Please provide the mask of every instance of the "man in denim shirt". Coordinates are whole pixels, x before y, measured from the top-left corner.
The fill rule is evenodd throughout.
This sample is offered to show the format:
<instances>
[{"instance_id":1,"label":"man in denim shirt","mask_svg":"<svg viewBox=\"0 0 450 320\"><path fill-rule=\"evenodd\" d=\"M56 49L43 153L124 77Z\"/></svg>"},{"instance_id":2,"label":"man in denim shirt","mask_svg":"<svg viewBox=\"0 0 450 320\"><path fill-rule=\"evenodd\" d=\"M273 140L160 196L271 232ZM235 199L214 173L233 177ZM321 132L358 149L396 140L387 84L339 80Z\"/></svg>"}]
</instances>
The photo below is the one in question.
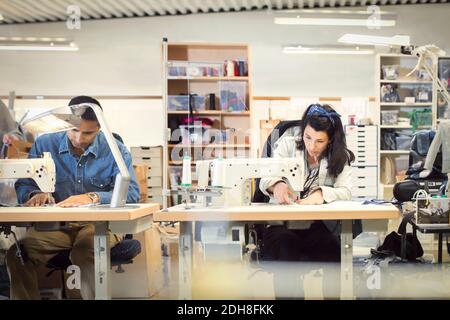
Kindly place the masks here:
<instances>
[{"instance_id":1,"label":"man in denim shirt","mask_svg":"<svg viewBox=\"0 0 450 320\"><path fill-rule=\"evenodd\" d=\"M71 207L96 203L105 204L110 203L116 175L119 170L103 133L99 131L100 127L93 110L89 107L83 115L79 126L69 131L43 135L37 139L29 153L30 158L42 156L43 152L50 152L55 163L56 169L56 187L52 198L46 193L41 192L32 179L19 179L16 183L16 190L19 202L28 206L40 206L55 202L58 207ZM11 282L11 299L40 299L36 269L37 265L44 265L56 254L65 249L71 249L70 258L72 263L80 267L81 271L81 294L84 299L94 299L94 225L86 223L71 223L68 229L57 231L43 232L32 229L28 231L26 236L21 242L27 258L23 266L16 255L16 250L14 246L7 253L7 264L10 272ZM117 141L118 146L130 173L131 179L126 202L133 203L139 202L139 188L132 167L130 154L122 143ZM100 106L98 101L89 97L81 96L72 99L68 105L75 105L83 103L94 103ZM119 242L119 236L110 234L110 248Z\"/></svg>"}]
</instances>

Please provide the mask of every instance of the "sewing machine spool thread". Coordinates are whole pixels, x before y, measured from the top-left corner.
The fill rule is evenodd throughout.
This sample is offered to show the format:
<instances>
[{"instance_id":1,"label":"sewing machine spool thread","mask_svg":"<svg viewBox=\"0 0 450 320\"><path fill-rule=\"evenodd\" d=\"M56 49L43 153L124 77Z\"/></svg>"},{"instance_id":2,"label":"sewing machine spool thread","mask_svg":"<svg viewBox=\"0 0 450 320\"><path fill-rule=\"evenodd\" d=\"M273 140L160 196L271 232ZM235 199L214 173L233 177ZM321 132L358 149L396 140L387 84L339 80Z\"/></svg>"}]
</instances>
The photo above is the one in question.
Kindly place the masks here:
<instances>
[{"instance_id":1,"label":"sewing machine spool thread","mask_svg":"<svg viewBox=\"0 0 450 320\"><path fill-rule=\"evenodd\" d=\"M220 158L213 161L212 178L212 186L215 187L222 187L224 182L224 176L223 178L224 168L225 165L222 158Z\"/></svg>"},{"instance_id":2,"label":"sewing machine spool thread","mask_svg":"<svg viewBox=\"0 0 450 320\"><path fill-rule=\"evenodd\" d=\"M191 157L189 156L184 156L183 160L182 177L182 181L181 185L184 186L190 186L192 185L191 170Z\"/></svg>"}]
</instances>

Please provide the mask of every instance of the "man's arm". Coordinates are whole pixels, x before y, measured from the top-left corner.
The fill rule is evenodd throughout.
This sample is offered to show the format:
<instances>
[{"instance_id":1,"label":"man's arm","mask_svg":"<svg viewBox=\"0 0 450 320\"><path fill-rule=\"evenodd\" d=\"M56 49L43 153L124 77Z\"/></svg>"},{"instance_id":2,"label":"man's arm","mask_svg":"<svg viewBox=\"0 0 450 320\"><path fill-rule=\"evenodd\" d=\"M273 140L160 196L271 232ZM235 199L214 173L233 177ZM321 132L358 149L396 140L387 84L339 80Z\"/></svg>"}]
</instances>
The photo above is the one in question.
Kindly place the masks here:
<instances>
[{"instance_id":1,"label":"man's arm","mask_svg":"<svg viewBox=\"0 0 450 320\"><path fill-rule=\"evenodd\" d=\"M33 179L26 178L28 179L18 179L15 184L15 187L18 201L21 205L25 203L34 195L41 192L41 191ZM40 151L39 140L37 140L33 145L28 155L29 159L33 158L37 158L42 156L42 152Z\"/></svg>"},{"instance_id":2,"label":"man's arm","mask_svg":"<svg viewBox=\"0 0 450 320\"><path fill-rule=\"evenodd\" d=\"M124 147L120 149L121 153L124 159L124 161L129 171L131 180L130 183L127 196L127 203L138 203L140 200L140 195L139 186L137 182L132 164L131 154ZM97 192L100 198L100 204L110 204L112 196L113 191L107 192ZM116 175L120 172L117 164L115 164L114 175L112 181L111 190L113 189L115 182Z\"/></svg>"}]
</instances>

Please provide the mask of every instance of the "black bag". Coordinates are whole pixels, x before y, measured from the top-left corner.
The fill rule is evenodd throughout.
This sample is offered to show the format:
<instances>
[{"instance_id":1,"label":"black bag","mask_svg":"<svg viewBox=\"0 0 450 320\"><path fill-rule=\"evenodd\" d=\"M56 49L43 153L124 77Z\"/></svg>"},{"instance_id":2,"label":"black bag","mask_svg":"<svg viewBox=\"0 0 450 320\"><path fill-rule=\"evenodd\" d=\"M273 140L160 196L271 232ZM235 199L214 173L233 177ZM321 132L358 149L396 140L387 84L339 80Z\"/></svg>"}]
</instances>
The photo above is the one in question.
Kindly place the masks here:
<instances>
[{"instance_id":1,"label":"black bag","mask_svg":"<svg viewBox=\"0 0 450 320\"><path fill-rule=\"evenodd\" d=\"M415 261L422 256L424 252L419 240L415 234L411 233L406 233L406 226L409 221L414 217L414 212L405 216L402 221L398 229L398 232L393 231L386 237L382 245L376 249L380 252L384 252L388 251L403 259L407 259L409 261Z\"/></svg>"}]
</instances>

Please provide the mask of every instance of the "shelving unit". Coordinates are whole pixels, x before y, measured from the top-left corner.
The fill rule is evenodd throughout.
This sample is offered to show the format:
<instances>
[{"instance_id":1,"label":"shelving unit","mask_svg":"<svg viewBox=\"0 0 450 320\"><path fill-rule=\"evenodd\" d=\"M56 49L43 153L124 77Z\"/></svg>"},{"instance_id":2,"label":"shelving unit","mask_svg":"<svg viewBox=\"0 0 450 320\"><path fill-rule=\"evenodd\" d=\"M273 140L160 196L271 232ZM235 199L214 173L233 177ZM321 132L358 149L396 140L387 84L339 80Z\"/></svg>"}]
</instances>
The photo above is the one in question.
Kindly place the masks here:
<instances>
[{"instance_id":1,"label":"shelving unit","mask_svg":"<svg viewBox=\"0 0 450 320\"><path fill-rule=\"evenodd\" d=\"M382 141L390 141L386 137L387 133L398 142L403 138L404 143L413 133L413 124L403 125L382 121L388 118L383 119L382 114L388 115L389 113L395 120L395 113L398 117L409 118L414 109L419 113L426 109L431 115L431 121L417 126L417 130L434 128L436 125L436 100L437 93L433 81L424 73L420 80L417 74L407 77L406 76L415 66L417 62L417 57L409 55L397 54L380 54L376 56L376 73L375 78L377 96L376 97L376 102L380 116L377 122L380 126L379 143L380 148L379 152L380 156L380 184L381 188L379 193L383 198L388 199L391 197L392 188L396 181L396 176L402 175L407 168L409 154L409 150L406 151L407 145L403 145L401 149L387 150L387 145ZM396 93L389 95L384 93L389 92L390 87L394 88ZM414 98L415 101L405 101L407 97Z\"/></svg>"},{"instance_id":2,"label":"shelving unit","mask_svg":"<svg viewBox=\"0 0 450 320\"><path fill-rule=\"evenodd\" d=\"M195 160L210 159L220 156L225 157L249 157L252 149L250 135L251 123L251 105L252 99L250 47L246 44L222 43L174 43L163 41L164 94L163 98L165 109L165 121L168 127L164 152L165 189L170 189L172 185L177 184L181 181L182 165L182 156L189 155L192 160L192 168L195 168ZM178 199L172 198L170 204L176 204ZM191 178L195 179L194 171Z\"/></svg>"},{"instance_id":3,"label":"shelving unit","mask_svg":"<svg viewBox=\"0 0 450 320\"><path fill-rule=\"evenodd\" d=\"M444 100L440 94L440 92L436 85L435 90L435 95L437 100L436 105L436 120L437 124L441 119L450 119L450 108ZM437 66L437 74L440 79L447 81L448 84L450 80L450 57L442 57L438 59ZM450 86L448 86L448 91L450 91Z\"/></svg>"}]
</instances>

